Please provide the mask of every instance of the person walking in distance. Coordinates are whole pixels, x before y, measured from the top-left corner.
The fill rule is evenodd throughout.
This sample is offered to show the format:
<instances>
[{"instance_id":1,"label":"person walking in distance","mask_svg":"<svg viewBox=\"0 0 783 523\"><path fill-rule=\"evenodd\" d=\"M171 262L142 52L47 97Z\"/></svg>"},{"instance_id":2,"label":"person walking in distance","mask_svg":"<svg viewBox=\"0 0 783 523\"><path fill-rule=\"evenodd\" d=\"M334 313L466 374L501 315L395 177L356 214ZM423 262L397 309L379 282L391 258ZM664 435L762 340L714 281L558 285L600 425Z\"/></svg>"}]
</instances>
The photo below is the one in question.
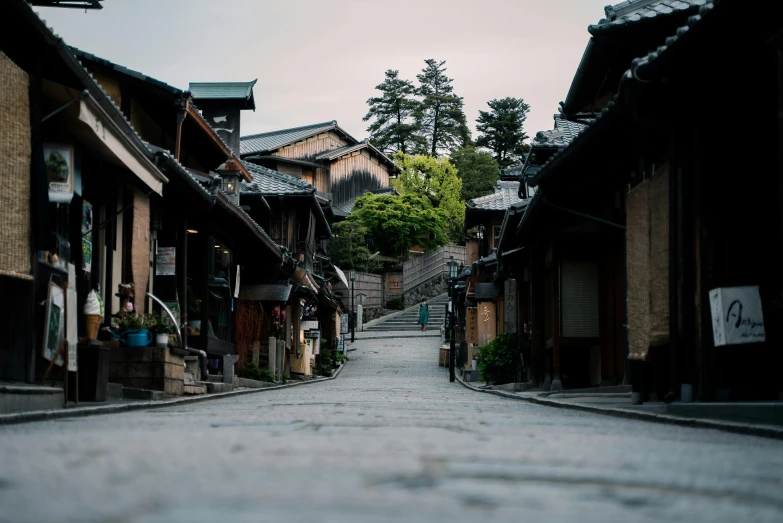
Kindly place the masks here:
<instances>
[{"instance_id":1,"label":"person walking in distance","mask_svg":"<svg viewBox=\"0 0 783 523\"><path fill-rule=\"evenodd\" d=\"M421 325L421 330L426 331L427 322L429 317L428 306L426 302L426 298L422 298L419 310L418 322L417 323Z\"/></svg>"}]
</instances>

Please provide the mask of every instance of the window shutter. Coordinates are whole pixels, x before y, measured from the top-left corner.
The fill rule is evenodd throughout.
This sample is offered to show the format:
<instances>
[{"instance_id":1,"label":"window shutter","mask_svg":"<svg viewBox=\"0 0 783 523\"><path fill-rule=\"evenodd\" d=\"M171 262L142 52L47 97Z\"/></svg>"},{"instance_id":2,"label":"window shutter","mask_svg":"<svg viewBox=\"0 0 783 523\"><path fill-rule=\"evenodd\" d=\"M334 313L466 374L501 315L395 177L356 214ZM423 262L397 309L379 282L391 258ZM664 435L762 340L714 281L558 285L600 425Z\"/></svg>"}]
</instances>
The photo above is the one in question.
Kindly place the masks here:
<instances>
[{"instance_id":1,"label":"window shutter","mask_svg":"<svg viewBox=\"0 0 783 523\"><path fill-rule=\"evenodd\" d=\"M599 338L599 279L597 262L562 262L561 267L561 336L577 338Z\"/></svg>"}]
</instances>

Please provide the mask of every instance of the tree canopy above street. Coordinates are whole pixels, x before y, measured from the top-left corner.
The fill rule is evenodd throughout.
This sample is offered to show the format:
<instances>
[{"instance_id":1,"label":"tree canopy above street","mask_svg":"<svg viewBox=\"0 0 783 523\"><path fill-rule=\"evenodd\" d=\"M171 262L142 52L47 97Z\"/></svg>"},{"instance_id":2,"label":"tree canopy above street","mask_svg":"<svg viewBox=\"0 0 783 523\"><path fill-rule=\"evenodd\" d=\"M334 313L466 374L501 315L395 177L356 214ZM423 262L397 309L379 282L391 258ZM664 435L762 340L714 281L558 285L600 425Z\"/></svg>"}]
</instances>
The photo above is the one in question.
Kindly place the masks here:
<instances>
[{"instance_id":1,"label":"tree canopy above street","mask_svg":"<svg viewBox=\"0 0 783 523\"><path fill-rule=\"evenodd\" d=\"M443 211L447 220L446 231L448 237L455 241L459 241L462 236L462 228L464 221L464 203L461 197L462 183L457 174L457 170L448 158L436 158L424 155L404 155L398 152L394 157L395 163L400 170L397 179L393 181L393 185L404 195L412 195L426 199L432 207Z\"/></svg>"},{"instance_id":2,"label":"tree canopy above street","mask_svg":"<svg viewBox=\"0 0 783 523\"><path fill-rule=\"evenodd\" d=\"M418 245L429 251L448 243L448 238L445 233L447 217L442 209L434 208L427 199L413 194L393 195L376 195L368 192L357 200L352 213L348 220L359 223L366 229L367 233L373 240L375 247L385 254L399 256L403 255L412 247Z\"/></svg>"},{"instance_id":3,"label":"tree canopy above street","mask_svg":"<svg viewBox=\"0 0 783 523\"><path fill-rule=\"evenodd\" d=\"M453 151L450 158L457 170L459 177L462 181L461 198L466 201L492 193L497 182L500 177L500 170L497 163L491 153L479 150L473 146L469 146Z\"/></svg>"}]
</instances>

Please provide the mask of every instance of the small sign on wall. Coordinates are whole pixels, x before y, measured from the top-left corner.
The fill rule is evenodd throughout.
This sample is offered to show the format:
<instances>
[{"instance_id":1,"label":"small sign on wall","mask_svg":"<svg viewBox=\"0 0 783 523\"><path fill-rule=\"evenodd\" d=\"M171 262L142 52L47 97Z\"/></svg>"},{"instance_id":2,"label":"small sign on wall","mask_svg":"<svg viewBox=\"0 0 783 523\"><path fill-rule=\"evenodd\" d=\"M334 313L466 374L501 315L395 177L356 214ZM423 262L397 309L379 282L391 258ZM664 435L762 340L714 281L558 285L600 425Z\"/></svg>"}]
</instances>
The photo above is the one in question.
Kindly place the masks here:
<instances>
[{"instance_id":1,"label":"small sign on wall","mask_svg":"<svg viewBox=\"0 0 783 523\"><path fill-rule=\"evenodd\" d=\"M176 247L158 247L156 254L156 276L176 275Z\"/></svg>"},{"instance_id":2,"label":"small sign on wall","mask_svg":"<svg viewBox=\"0 0 783 523\"><path fill-rule=\"evenodd\" d=\"M504 283L504 333L517 333L517 287L515 279L507 279Z\"/></svg>"},{"instance_id":3,"label":"small sign on wall","mask_svg":"<svg viewBox=\"0 0 783 523\"><path fill-rule=\"evenodd\" d=\"M715 346L720 346L761 342L765 341L765 332L761 301L758 286L718 288L711 290L709 294Z\"/></svg>"}]
</instances>

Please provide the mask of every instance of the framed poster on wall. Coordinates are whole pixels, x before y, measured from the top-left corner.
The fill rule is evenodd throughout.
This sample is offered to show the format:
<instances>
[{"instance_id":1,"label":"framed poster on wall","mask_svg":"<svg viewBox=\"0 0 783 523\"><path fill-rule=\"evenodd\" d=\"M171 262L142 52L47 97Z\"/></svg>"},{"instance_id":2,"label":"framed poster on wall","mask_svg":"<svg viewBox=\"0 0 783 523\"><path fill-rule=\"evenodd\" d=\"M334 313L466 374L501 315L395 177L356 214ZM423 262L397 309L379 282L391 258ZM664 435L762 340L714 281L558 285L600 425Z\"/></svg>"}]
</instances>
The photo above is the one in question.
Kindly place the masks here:
<instances>
[{"instance_id":1,"label":"framed poster on wall","mask_svg":"<svg viewBox=\"0 0 783 523\"><path fill-rule=\"evenodd\" d=\"M72 145L53 143L43 143L44 155L44 160L46 169L49 200L52 203L69 203L72 201L74 192L74 148Z\"/></svg>"},{"instance_id":2,"label":"framed poster on wall","mask_svg":"<svg viewBox=\"0 0 783 523\"><path fill-rule=\"evenodd\" d=\"M42 356L50 361L53 359L60 345L64 338L65 327L64 323L65 303L65 294L62 288L52 282L49 282L48 297L46 304ZM56 362L58 365L62 365L64 361L61 355Z\"/></svg>"}]
</instances>

